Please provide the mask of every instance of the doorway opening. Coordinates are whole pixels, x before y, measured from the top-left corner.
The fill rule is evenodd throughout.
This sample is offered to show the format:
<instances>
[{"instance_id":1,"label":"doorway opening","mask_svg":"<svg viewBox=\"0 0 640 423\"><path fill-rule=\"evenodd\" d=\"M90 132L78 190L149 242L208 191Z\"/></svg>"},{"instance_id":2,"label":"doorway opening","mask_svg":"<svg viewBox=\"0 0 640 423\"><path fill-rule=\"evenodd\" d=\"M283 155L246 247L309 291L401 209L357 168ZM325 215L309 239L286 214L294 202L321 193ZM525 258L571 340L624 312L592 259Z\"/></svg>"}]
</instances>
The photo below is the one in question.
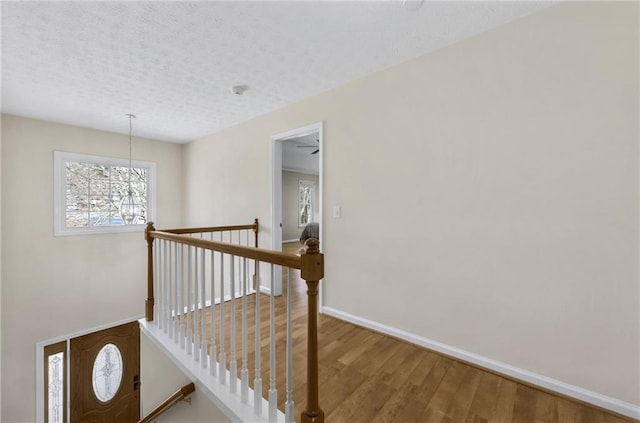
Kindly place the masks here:
<instances>
[{"instance_id":1,"label":"doorway opening","mask_svg":"<svg viewBox=\"0 0 640 423\"><path fill-rule=\"evenodd\" d=\"M272 192L272 250L282 251L284 242L293 245L297 243L302 247L299 240L303 232L309 225L316 224L322 251L323 169L323 121L303 127L298 128L272 136L273 159ZM280 295L282 291L282 274L275 274L275 282L276 295ZM320 309L322 309L322 286L320 292Z\"/></svg>"}]
</instances>

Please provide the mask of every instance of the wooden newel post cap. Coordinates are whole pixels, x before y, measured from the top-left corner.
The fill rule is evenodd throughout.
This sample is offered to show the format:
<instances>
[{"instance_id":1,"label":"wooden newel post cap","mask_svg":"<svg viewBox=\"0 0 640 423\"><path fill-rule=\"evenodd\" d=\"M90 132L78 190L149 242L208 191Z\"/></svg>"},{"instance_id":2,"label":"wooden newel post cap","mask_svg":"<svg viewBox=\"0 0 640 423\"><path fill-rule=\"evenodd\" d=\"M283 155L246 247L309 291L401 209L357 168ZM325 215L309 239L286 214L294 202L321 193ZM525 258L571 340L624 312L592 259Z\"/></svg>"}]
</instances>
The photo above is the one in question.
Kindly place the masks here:
<instances>
[{"instance_id":1,"label":"wooden newel post cap","mask_svg":"<svg viewBox=\"0 0 640 423\"><path fill-rule=\"evenodd\" d=\"M155 228L153 222L147 222L145 230L145 239L148 241L150 241L148 234L151 231L155 231Z\"/></svg>"},{"instance_id":2,"label":"wooden newel post cap","mask_svg":"<svg viewBox=\"0 0 640 423\"><path fill-rule=\"evenodd\" d=\"M320 281L324 276L324 255L319 250L319 240L315 238L311 238L306 241L307 250L306 253L301 256L302 261L301 272L301 277L307 281Z\"/></svg>"},{"instance_id":3,"label":"wooden newel post cap","mask_svg":"<svg viewBox=\"0 0 640 423\"><path fill-rule=\"evenodd\" d=\"M319 252L319 240L316 238L310 238L306 240L305 245L308 247L306 253L309 254L318 254Z\"/></svg>"}]
</instances>

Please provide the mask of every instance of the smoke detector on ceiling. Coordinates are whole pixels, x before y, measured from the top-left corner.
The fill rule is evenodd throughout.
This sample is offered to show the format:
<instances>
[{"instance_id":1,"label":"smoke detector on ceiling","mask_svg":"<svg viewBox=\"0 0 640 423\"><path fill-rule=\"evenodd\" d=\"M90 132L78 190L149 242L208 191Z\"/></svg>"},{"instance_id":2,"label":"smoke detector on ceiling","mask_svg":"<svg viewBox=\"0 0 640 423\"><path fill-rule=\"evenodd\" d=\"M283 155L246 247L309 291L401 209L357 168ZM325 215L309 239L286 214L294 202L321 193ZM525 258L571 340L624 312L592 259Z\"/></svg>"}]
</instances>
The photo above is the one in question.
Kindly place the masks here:
<instances>
[{"instance_id":1,"label":"smoke detector on ceiling","mask_svg":"<svg viewBox=\"0 0 640 423\"><path fill-rule=\"evenodd\" d=\"M231 92L236 95L242 95L249 87L246 85L235 85L237 86L232 86L230 89Z\"/></svg>"}]
</instances>

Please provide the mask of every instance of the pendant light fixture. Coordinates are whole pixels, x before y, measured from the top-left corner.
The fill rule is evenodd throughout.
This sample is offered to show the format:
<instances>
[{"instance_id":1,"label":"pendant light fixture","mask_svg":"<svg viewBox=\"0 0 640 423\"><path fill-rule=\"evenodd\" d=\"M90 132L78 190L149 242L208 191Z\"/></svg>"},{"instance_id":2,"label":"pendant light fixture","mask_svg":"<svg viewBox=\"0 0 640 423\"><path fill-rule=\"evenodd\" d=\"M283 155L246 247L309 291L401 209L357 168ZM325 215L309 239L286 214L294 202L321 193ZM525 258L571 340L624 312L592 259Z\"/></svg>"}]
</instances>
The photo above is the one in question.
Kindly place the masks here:
<instances>
[{"instance_id":1,"label":"pendant light fixture","mask_svg":"<svg viewBox=\"0 0 640 423\"><path fill-rule=\"evenodd\" d=\"M120 214L125 224L129 225L138 223L138 219L141 215L141 209L139 200L134 194L131 182L132 166L131 162L132 140L132 119L136 119L136 116L132 114L125 114L129 119L129 157L128 178L127 195L122 198L120 205Z\"/></svg>"}]
</instances>

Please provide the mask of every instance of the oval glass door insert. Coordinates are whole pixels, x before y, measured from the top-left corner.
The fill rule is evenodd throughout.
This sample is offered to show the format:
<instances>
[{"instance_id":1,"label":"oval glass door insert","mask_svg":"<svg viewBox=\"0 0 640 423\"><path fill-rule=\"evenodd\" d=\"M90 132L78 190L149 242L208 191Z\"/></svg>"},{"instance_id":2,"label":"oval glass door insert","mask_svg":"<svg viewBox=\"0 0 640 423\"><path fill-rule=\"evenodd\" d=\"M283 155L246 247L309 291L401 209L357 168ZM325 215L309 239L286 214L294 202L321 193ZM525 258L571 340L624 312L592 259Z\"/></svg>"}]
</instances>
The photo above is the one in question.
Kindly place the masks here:
<instances>
[{"instance_id":1,"label":"oval glass door insert","mask_svg":"<svg viewBox=\"0 0 640 423\"><path fill-rule=\"evenodd\" d=\"M100 402L108 402L115 396L120 386L122 380L123 364L122 356L120 351L116 345L109 343L104 346L98 353L93 365L92 378L94 394Z\"/></svg>"}]
</instances>

